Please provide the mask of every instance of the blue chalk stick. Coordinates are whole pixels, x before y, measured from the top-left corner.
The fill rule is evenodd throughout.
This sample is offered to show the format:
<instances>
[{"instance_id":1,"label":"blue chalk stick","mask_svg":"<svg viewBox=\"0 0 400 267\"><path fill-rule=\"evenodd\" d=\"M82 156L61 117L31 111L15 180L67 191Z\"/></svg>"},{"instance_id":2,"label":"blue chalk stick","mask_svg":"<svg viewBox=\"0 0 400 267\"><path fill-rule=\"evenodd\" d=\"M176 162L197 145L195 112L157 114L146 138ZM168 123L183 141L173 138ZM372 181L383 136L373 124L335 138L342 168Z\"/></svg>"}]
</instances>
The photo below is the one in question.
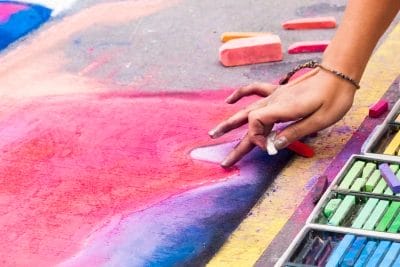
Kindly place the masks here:
<instances>
[{"instance_id":1,"label":"blue chalk stick","mask_svg":"<svg viewBox=\"0 0 400 267\"><path fill-rule=\"evenodd\" d=\"M367 267L378 267L381 262L383 258L386 254L391 244L391 242L389 241L382 241L380 242L379 242L378 246L369 260L366 266Z\"/></svg>"},{"instance_id":2,"label":"blue chalk stick","mask_svg":"<svg viewBox=\"0 0 400 267\"><path fill-rule=\"evenodd\" d=\"M381 263L379 266L381 267L392 266L392 263L397 259L395 258L399 255L400 249L400 243L394 242L393 242Z\"/></svg>"},{"instance_id":3,"label":"blue chalk stick","mask_svg":"<svg viewBox=\"0 0 400 267\"><path fill-rule=\"evenodd\" d=\"M399 254L394 262L392 266L397 267L395 266L400 266L400 254Z\"/></svg>"},{"instance_id":4,"label":"blue chalk stick","mask_svg":"<svg viewBox=\"0 0 400 267\"><path fill-rule=\"evenodd\" d=\"M343 267L349 267L354 266L354 265L358 258L365 245L367 242L367 238L365 237L357 237L354 241L350 248L345 255L343 260L340 266Z\"/></svg>"},{"instance_id":5,"label":"blue chalk stick","mask_svg":"<svg viewBox=\"0 0 400 267\"><path fill-rule=\"evenodd\" d=\"M354 267L364 267L365 265L373 254L377 246L377 242L373 241L368 241L364 248L363 249Z\"/></svg>"},{"instance_id":6,"label":"blue chalk stick","mask_svg":"<svg viewBox=\"0 0 400 267\"><path fill-rule=\"evenodd\" d=\"M347 251L353 242L356 236L347 234L344 237L339 243L329 258L327 264L324 266L329 267L338 267Z\"/></svg>"}]
</instances>

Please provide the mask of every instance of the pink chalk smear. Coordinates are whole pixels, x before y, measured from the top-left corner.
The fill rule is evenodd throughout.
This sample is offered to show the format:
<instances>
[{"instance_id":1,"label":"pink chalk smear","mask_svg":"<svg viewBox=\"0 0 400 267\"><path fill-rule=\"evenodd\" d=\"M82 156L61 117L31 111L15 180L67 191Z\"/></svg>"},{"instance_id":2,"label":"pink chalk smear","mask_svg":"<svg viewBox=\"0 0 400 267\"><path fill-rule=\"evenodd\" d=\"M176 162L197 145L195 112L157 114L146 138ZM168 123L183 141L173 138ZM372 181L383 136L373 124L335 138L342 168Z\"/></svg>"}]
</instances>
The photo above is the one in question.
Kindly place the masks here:
<instances>
[{"instance_id":1,"label":"pink chalk smear","mask_svg":"<svg viewBox=\"0 0 400 267\"><path fill-rule=\"evenodd\" d=\"M0 1L0 22L6 22L9 20L10 16L20 11L25 10L28 8L26 5L13 3L1 3Z\"/></svg>"}]
</instances>

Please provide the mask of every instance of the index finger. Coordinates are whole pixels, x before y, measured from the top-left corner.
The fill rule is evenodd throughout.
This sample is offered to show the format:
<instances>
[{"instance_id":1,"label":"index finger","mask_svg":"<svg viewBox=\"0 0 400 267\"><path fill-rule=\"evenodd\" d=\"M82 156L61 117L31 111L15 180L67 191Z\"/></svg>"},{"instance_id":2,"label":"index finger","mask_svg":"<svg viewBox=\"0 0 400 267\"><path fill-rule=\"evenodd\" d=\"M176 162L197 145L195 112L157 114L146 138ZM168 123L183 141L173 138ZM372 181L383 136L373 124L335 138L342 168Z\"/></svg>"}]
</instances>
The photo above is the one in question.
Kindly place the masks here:
<instances>
[{"instance_id":1,"label":"index finger","mask_svg":"<svg viewBox=\"0 0 400 267\"><path fill-rule=\"evenodd\" d=\"M251 141L247 133L246 135L241 141L228 155L223 161L221 164L222 167L227 168L231 167L232 166L241 159L252 150L255 146Z\"/></svg>"}]
</instances>

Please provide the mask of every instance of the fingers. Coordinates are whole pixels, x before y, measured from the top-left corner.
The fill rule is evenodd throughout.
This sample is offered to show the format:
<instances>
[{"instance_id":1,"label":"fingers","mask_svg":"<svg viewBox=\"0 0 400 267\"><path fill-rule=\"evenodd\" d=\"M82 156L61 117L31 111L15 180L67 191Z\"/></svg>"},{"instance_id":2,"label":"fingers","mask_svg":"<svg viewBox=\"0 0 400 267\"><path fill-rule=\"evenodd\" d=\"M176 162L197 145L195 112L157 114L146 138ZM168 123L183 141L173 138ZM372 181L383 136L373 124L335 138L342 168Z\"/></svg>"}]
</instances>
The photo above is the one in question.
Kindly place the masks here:
<instances>
[{"instance_id":1,"label":"fingers","mask_svg":"<svg viewBox=\"0 0 400 267\"><path fill-rule=\"evenodd\" d=\"M251 141L248 135L246 135L243 139L229 154L221 164L222 167L227 168L231 167L232 166L241 159L255 147L255 146Z\"/></svg>"},{"instance_id":2,"label":"fingers","mask_svg":"<svg viewBox=\"0 0 400 267\"><path fill-rule=\"evenodd\" d=\"M265 83L254 83L247 86L245 86L234 91L225 101L226 103L231 104L235 103L245 96L256 95L263 97L265 97L269 95L274 92L278 85L269 84Z\"/></svg>"},{"instance_id":3,"label":"fingers","mask_svg":"<svg viewBox=\"0 0 400 267\"><path fill-rule=\"evenodd\" d=\"M325 117L324 116L323 111L320 110L306 118L303 119L289 126L279 133L277 137L274 142L275 147L280 150L286 147L293 142L302 138L312 133L320 130L325 128L334 123Z\"/></svg>"}]
</instances>

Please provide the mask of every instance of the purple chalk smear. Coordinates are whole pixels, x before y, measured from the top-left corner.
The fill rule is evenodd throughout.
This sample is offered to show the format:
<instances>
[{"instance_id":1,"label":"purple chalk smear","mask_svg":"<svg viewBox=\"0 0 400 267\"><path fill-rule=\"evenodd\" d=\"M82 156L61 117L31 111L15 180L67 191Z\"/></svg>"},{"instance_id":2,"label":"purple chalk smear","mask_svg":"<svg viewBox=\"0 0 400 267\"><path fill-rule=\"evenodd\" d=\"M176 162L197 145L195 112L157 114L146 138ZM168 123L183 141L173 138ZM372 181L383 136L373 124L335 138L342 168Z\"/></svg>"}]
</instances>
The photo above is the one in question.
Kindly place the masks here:
<instances>
[{"instance_id":1,"label":"purple chalk smear","mask_svg":"<svg viewBox=\"0 0 400 267\"><path fill-rule=\"evenodd\" d=\"M390 166L386 163L382 164L380 164L379 167L382 177L383 177L391 189L394 193L400 193L400 181L390 168Z\"/></svg>"}]
</instances>

